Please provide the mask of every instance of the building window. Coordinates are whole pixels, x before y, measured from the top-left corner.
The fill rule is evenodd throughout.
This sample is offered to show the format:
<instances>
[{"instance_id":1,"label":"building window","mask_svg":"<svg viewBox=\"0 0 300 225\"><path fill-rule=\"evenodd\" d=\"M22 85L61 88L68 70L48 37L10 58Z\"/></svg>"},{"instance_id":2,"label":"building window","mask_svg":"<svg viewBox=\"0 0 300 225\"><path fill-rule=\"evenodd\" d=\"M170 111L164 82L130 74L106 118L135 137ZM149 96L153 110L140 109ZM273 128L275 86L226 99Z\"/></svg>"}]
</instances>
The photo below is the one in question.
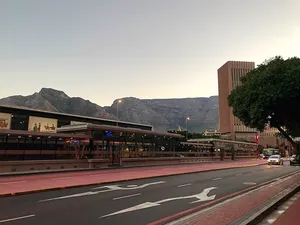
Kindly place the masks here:
<instances>
[{"instance_id":1,"label":"building window","mask_svg":"<svg viewBox=\"0 0 300 225\"><path fill-rule=\"evenodd\" d=\"M28 130L28 126L29 116L25 115L15 114L12 115L11 124L11 129L14 130Z\"/></svg>"}]
</instances>

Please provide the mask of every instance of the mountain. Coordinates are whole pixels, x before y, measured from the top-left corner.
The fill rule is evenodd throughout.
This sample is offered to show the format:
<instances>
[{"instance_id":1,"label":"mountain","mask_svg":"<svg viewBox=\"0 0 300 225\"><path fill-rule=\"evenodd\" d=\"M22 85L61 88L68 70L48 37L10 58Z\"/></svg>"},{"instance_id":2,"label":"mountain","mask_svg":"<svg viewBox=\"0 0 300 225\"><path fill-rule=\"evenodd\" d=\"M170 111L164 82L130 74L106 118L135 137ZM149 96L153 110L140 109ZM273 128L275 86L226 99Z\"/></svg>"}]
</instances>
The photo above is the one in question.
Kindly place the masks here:
<instances>
[{"instance_id":1,"label":"mountain","mask_svg":"<svg viewBox=\"0 0 300 225\"><path fill-rule=\"evenodd\" d=\"M26 96L13 96L1 99L0 100L0 104L18 106L49 111L66 113L71 114L75 114L87 116L106 118L111 118L111 116L100 106L87 100L77 97L70 97L63 92L49 88L42 88L39 92L32 95Z\"/></svg>"},{"instance_id":2,"label":"mountain","mask_svg":"<svg viewBox=\"0 0 300 225\"><path fill-rule=\"evenodd\" d=\"M102 107L87 100L77 97L70 97L63 92L49 88L42 88L40 92L27 96L13 96L0 99L0 104L19 106L50 111L58 112L111 119L117 119L117 103L119 109L119 119L124 121L147 124L153 125L154 129L159 130L177 129L180 125L185 130L187 115L190 119L188 122L188 130L195 132L201 132L209 128L213 129L218 127L218 96L214 96L207 98L190 98L168 99L140 99L132 97L128 97L122 98L122 103L118 103L116 99L111 106Z\"/></svg>"}]
</instances>

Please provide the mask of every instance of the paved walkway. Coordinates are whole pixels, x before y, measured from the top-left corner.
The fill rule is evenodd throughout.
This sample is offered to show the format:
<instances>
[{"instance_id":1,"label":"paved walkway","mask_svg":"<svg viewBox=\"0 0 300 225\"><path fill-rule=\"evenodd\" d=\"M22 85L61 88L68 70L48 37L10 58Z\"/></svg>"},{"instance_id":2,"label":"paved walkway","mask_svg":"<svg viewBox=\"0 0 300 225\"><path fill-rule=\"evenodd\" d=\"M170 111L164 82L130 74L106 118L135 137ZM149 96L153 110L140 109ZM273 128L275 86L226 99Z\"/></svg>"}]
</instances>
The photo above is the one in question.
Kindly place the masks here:
<instances>
[{"instance_id":1,"label":"paved walkway","mask_svg":"<svg viewBox=\"0 0 300 225\"><path fill-rule=\"evenodd\" d=\"M231 168L254 166L266 164L266 161L260 160L255 160L251 160L229 161L225 162L215 163L184 165L168 166L147 167L139 168L116 169L82 172L68 172L60 173L44 174L24 176L0 177L0 196L5 196L19 194L29 193L54 189L59 189L69 187L76 187L94 184L99 184L132 180L155 177L189 173Z\"/></svg>"},{"instance_id":2,"label":"paved walkway","mask_svg":"<svg viewBox=\"0 0 300 225\"><path fill-rule=\"evenodd\" d=\"M283 213L274 223L271 224L275 225L299 225L300 223L300 214L299 216L300 208L300 197L299 193L296 195L297 197L293 202ZM271 220L270 222L272 222Z\"/></svg>"}]
</instances>

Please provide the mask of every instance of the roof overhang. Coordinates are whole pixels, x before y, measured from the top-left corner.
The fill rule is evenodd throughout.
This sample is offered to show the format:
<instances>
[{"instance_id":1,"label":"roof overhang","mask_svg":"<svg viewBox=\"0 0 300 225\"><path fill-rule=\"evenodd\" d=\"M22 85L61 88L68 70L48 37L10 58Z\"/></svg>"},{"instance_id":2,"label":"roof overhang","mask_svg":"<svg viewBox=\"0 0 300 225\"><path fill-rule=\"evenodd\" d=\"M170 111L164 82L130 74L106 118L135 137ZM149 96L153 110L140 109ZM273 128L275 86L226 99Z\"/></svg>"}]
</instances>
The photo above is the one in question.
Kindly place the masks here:
<instances>
[{"instance_id":1,"label":"roof overhang","mask_svg":"<svg viewBox=\"0 0 300 225\"><path fill-rule=\"evenodd\" d=\"M214 145L210 144L202 143L188 142L181 142L180 144L184 145L193 146L207 147L211 147Z\"/></svg>"},{"instance_id":2,"label":"roof overhang","mask_svg":"<svg viewBox=\"0 0 300 225\"><path fill-rule=\"evenodd\" d=\"M20 130L10 130L0 129L0 135L5 135L18 136L39 137L64 138L83 139L88 139L91 137L88 135L83 135L67 133L63 133L37 132L28 131Z\"/></svg>"},{"instance_id":3,"label":"roof overhang","mask_svg":"<svg viewBox=\"0 0 300 225\"><path fill-rule=\"evenodd\" d=\"M103 121L107 122L123 124L139 126L147 127L153 129L153 126L148 124L142 124L130 122L113 120L111 119L102 118L85 116L79 115L70 114L58 112L47 111L38 109L34 109L25 107L16 106L0 104L0 109L2 108L10 111L17 110L25 111L30 112L47 114L44 116L50 115L58 117L59 116L70 117L71 120L81 119L85 119L97 121ZM43 116L41 115L41 117L45 117Z\"/></svg>"},{"instance_id":4,"label":"roof overhang","mask_svg":"<svg viewBox=\"0 0 300 225\"><path fill-rule=\"evenodd\" d=\"M77 124L75 125L70 125L57 128L57 132L63 133L66 132L87 131L85 130L98 131L108 131L115 132L130 133L153 136L162 136L176 138L184 138L184 136L177 134L170 133L166 132L153 131L145 130L134 128L128 128L116 126L103 125L93 124Z\"/></svg>"},{"instance_id":5,"label":"roof overhang","mask_svg":"<svg viewBox=\"0 0 300 225\"><path fill-rule=\"evenodd\" d=\"M227 143L238 144L251 145L256 146L257 144L253 142L247 142L235 141L231 140L221 139L209 138L211 139L192 139L188 140L189 143L193 143L210 142L218 142Z\"/></svg>"}]
</instances>

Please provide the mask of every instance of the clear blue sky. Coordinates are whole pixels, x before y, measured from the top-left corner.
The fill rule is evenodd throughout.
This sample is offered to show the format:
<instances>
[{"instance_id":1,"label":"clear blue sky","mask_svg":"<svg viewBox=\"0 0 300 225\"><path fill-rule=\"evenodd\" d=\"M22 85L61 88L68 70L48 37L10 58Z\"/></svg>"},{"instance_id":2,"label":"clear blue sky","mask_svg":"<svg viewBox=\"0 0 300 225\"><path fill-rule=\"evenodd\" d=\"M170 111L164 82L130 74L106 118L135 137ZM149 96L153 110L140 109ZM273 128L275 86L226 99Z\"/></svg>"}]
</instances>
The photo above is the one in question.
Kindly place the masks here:
<instances>
[{"instance_id":1,"label":"clear blue sky","mask_svg":"<svg viewBox=\"0 0 300 225\"><path fill-rule=\"evenodd\" d=\"M15 94L28 95L38 91L44 86L62 90L71 96L79 96L102 105L110 105L114 99L127 96L143 98L204 97L218 94L217 85L217 69L228 60L254 61L256 64L275 55L281 55L285 57L300 55L300 0L294 0L225 0L28 0L0 0L0 73L1 79L0 98Z\"/></svg>"}]
</instances>

